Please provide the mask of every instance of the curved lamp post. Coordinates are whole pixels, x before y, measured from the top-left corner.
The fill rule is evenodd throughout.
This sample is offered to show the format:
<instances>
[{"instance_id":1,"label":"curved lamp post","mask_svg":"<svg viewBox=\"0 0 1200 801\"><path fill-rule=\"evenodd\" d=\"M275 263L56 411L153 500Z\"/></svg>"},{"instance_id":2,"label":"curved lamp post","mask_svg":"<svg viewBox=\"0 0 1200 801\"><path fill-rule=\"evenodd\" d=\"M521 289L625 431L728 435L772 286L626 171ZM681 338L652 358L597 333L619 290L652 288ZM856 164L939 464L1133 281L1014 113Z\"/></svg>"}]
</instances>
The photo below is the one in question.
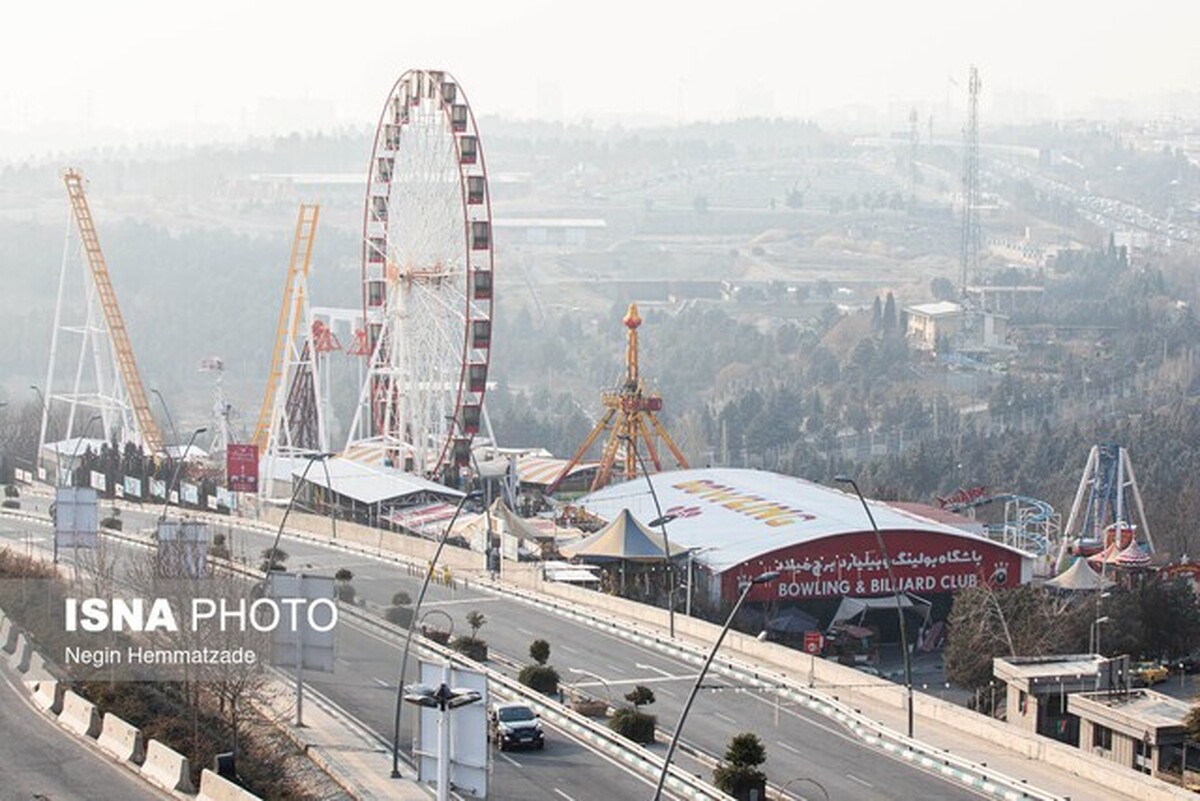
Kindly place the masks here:
<instances>
[{"instance_id":1,"label":"curved lamp post","mask_svg":"<svg viewBox=\"0 0 1200 801\"><path fill-rule=\"evenodd\" d=\"M760 575L745 583L740 594L710 651L692 687L670 741L652 801L660 800L669 770L672 757L678 743L684 723L704 678L736 615L752 587L773 582L780 577L779 571L770 571Z\"/></svg>"},{"instance_id":2,"label":"curved lamp post","mask_svg":"<svg viewBox=\"0 0 1200 801\"><path fill-rule=\"evenodd\" d=\"M184 449L180 454L169 482L165 490L165 496L163 508L159 518L160 523L166 519L169 507L171 491L178 479L187 455L198 436L207 431L207 427L200 427L194 430L187 444Z\"/></svg>"},{"instance_id":3,"label":"curved lamp post","mask_svg":"<svg viewBox=\"0 0 1200 801\"><path fill-rule=\"evenodd\" d=\"M490 511L491 500L489 494L484 492L484 507L487 541L485 552L486 567L490 575L492 553L493 523ZM476 479L482 487L487 487L473 448L468 449ZM446 415L445 419L451 422L465 438L466 434L456 415ZM499 575L502 562L502 548L498 545L495 552L497 569L496 573Z\"/></svg>"},{"instance_id":4,"label":"curved lamp post","mask_svg":"<svg viewBox=\"0 0 1200 801\"><path fill-rule=\"evenodd\" d=\"M869 506L865 500L855 480L845 474L839 474L835 476L835 482L848 484L852 487L869 519L894 595L899 624L905 681L907 714L907 737L912 738L914 734L914 716L911 656L909 651L900 590L895 578L892 564L881 533Z\"/></svg>"},{"instance_id":5,"label":"curved lamp post","mask_svg":"<svg viewBox=\"0 0 1200 801\"><path fill-rule=\"evenodd\" d=\"M160 391L156 388L151 388L151 392L157 397L166 415L172 431L175 442L178 445L180 438L175 423L165 399Z\"/></svg>"},{"instance_id":6,"label":"curved lamp post","mask_svg":"<svg viewBox=\"0 0 1200 801\"><path fill-rule=\"evenodd\" d=\"M73 469L82 443L87 435L93 423L101 419L101 414L93 414L88 420L77 439L70 459L67 465L67 473L69 484L74 487Z\"/></svg>"},{"instance_id":7,"label":"curved lamp post","mask_svg":"<svg viewBox=\"0 0 1200 801\"><path fill-rule=\"evenodd\" d=\"M414 606L401 657L395 705L392 750L392 778L400 778L399 763L399 744L407 662L413 635L424 599L438 560L455 522L468 500L479 497L480 493L475 491L463 495L439 538L437 545L424 577L423 582Z\"/></svg>"},{"instance_id":8,"label":"curved lamp post","mask_svg":"<svg viewBox=\"0 0 1200 801\"><path fill-rule=\"evenodd\" d=\"M597 674L582 668L568 668L569 672L591 678L599 682L605 689L608 696L608 704L615 709L617 708L612 691L612 689L608 682Z\"/></svg>"},{"instance_id":9,"label":"curved lamp post","mask_svg":"<svg viewBox=\"0 0 1200 801\"><path fill-rule=\"evenodd\" d=\"M664 515L653 482L647 469L644 460L632 439L627 436L622 436L627 448L632 451L646 480L658 516L648 524L651 528L658 527L662 535L664 543L664 563L668 593L669 629L669 634L672 640L675 636L675 612L674 605L675 586L673 564L671 560L670 546L666 527L666 523L676 518L674 515Z\"/></svg>"}]
</instances>

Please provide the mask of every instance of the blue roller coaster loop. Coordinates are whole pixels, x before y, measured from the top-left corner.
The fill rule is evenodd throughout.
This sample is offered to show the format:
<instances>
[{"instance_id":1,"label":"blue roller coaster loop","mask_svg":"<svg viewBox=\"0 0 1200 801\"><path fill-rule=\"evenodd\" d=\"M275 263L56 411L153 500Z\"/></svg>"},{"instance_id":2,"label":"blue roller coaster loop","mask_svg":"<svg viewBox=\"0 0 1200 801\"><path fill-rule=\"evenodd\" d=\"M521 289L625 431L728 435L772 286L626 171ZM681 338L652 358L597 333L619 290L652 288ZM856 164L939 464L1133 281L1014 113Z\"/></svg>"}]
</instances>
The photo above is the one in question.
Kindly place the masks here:
<instances>
[{"instance_id":1,"label":"blue roller coaster loop","mask_svg":"<svg viewBox=\"0 0 1200 801\"><path fill-rule=\"evenodd\" d=\"M965 503L947 505L947 510L954 511L985 506L998 502L1003 503L1016 502L1021 512L1020 520L984 525L988 534L1003 537L1007 535L1022 543L1026 549L1038 555L1048 554L1051 546L1045 535L1032 530L1030 528L1047 523L1054 516L1053 508L1044 501L1021 495L1006 493L978 498Z\"/></svg>"}]
</instances>

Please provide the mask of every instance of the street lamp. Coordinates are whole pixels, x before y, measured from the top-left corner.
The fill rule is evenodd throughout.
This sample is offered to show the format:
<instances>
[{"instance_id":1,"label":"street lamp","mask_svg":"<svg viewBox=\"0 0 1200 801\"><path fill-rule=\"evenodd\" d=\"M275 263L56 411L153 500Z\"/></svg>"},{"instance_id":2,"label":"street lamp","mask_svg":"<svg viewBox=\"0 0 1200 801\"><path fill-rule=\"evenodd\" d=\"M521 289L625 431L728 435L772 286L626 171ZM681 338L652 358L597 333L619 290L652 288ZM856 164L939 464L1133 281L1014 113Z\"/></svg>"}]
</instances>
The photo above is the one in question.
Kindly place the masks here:
<instances>
[{"instance_id":1,"label":"street lamp","mask_svg":"<svg viewBox=\"0 0 1200 801\"><path fill-rule=\"evenodd\" d=\"M1090 643L1090 653L1095 654L1099 654L1100 646L1100 631L1099 626L1110 621L1110 616L1106 616L1098 617L1091 623L1089 643Z\"/></svg>"},{"instance_id":2,"label":"street lamp","mask_svg":"<svg viewBox=\"0 0 1200 801\"><path fill-rule=\"evenodd\" d=\"M74 464L79 452L80 446L90 430L92 424L101 419L101 415L97 414L93 414L88 420L76 441L70 460L68 461L66 474L70 485L74 485L73 475Z\"/></svg>"},{"instance_id":3,"label":"street lamp","mask_svg":"<svg viewBox=\"0 0 1200 801\"><path fill-rule=\"evenodd\" d=\"M605 689L608 696L608 704L615 709L617 708L613 695L611 687L607 681L599 675L585 669L579 668L568 668L569 672L592 678L599 682Z\"/></svg>"},{"instance_id":4,"label":"street lamp","mask_svg":"<svg viewBox=\"0 0 1200 801\"><path fill-rule=\"evenodd\" d=\"M176 426L165 399L160 391L156 388L150 388L153 395L157 396L170 424L174 439L177 445L180 439Z\"/></svg>"},{"instance_id":5,"label":"street lamp","mask_svg":"<svg viewBox=\"0 0 1200 801\"><path fill-rule=\"evenodd\" d=\"M675 636L674 583L674 574L666 523L676 518L673 514L664 515L652 480L634 440L627 435L621 437L625 442L625 447L634 454L642 473L646 480L658 516L648 524L651 528L658 527L662 535L664 543L664 564L668 593L669 633L672 640Z\"/></svg>"},{"instance_id":6,"label":"street lamp","mask_svg":"<svg viewBox=\"0 0 1200 801\"><path fill-rule=\"evenodd\" d=\"M179 455L178 460L173 471L169 482L165 489L165 496L163 508L159 518L160 523L166 519L170 501L170 497L172 488L178 479L187 455L195 440L198 436L206 431L207 427L200 427L194 430L184 450Z\"/></svg>"},{"instance_id":7,"label":"street lamp","mask_svg":"<svg viewBox=\"0 0 1200 801\"><path fill-rule=\"evenodd\" d=\"M794 783L807 782L812 784L820 790L824 797L825 801L829 801L830 797L825 787L820 783L814 779L806 777L799 777L788 780L781 788L780 791L781 796L785 794L788 788Z\"/></svg>"},{"instance_id":8,"label":"street lamp","mask_svg":"<svg viewBox=\"0 0 1200 801\"><path fill-rule=\"evenodd\" d=\"M839 483L847 483L853 488L870 522L894 594L899 624L905 680L907 712L907 737L912 738L914 734L914 714L911 657L909 650L900 589L895 577L892 564L882 536L871 510L854 479L839 473L834 480Z\"/></svg>"},{"instance_id":9,"label":"street lamp","mask_svg":"<svg viewBox=\"0 0 1200 801\"><path fill-rule=\"evenodd\" d=\"M468 501L482 495L478 490L463 495L440 536L430 563L423 579L422 585L415 603L406 636L401 658L395 705L392 751L392 778L400 778L399 763L399 742L401 725L402 707L407 661L414 631L416 627L422 605L437 563L455 522Z\"/></svg>"},{"instance_id":10,"label":"street lamp","mask_svg":"<svg viewBox=\"0 0 1200 801\"><path fill-rule=\"evenodd\" d=\"M779 571L769 571L758 576L745 583L740 594L710 651L691 689L673 733L665 757L652 801L660 800L669 770L671 760L688 714L704 678L736 615L752 587L773 582L780 577Z\"/></svg>"},{"instance_id":11,"label":"street lamp","mask_svg":"<svg viewBox=\"0 0 1200 801\"><path fill-rule=\"evenodd\" d=\"M436 801L448 801L450 785L449 773L450 763L450 722L449 711L481 701L482 697L478 691L462 688L452 688L448 686L450 667L447 663L443 668L443 682L436 688L421 684L411 685L403 695L403 701L419 707L435 709L439 710L438 725L437 773Z\"/></svg>"},{"instance_id":12,"label":"street lamp","mask_svg":"<svg viewBox=\"0 0 1200 801\"><path fill-rule=\"evenodd\" d=\"M490 512L491 500L490 495L487 491L487 486L481 471L473 448L467 448L474 471L474 475L484 492L484 509L487 541L485 551L486 566L491 576L491 570L493 551L493 522ZM446 415L445 419L452 423L465 438L466 433L459 421L457 415ZM496 573L499 574L502 561L502 548L497 544L495 552Z\"/></svg>"}]
</instances>

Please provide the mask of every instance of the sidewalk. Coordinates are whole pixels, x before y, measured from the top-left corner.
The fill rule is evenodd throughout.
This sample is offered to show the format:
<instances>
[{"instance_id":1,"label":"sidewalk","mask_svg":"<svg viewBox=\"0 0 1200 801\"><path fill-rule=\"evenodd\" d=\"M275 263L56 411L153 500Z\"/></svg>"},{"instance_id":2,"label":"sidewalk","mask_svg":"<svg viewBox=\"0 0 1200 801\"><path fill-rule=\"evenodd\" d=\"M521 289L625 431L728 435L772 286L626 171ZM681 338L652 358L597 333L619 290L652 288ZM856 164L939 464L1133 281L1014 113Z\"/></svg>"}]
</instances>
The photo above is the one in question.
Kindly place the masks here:
<instances>
[{"instance_id":1,"label":"sidewalk","mask_svg":"<svg viewBox=\"0 0 1200 801\"><path fill-rule=\"evenodd\" d=\"M280 679L272 682L262 711L278 723L280 727L306 754L318 766L345 789L349 797L361 801L382 801L387 798L402 801L429 801L434 793L417 782L415 772L402 762L401 766L402 778L391 779L391 750L329 702L306 687L303 711L303 729L295 726L295 686Z\"/></svg>"}]
</instances>

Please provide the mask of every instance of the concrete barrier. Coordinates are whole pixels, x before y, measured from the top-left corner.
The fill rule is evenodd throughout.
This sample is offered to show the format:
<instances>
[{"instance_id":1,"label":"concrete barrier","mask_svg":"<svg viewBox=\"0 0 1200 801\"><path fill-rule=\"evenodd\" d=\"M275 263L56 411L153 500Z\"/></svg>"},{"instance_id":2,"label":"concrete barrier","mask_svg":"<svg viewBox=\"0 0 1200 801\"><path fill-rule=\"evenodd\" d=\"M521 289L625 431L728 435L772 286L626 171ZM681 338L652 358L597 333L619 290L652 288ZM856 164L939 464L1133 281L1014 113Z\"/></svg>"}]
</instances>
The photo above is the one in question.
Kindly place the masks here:
<instances>
[{"instance_id":1,"label":"concrete barrier","mask_svg":"<svg viewBox=\"0 0 1200 801\"><path fill-rule=\"evenodd\" d=\"M259 797L208 769L204 769L201 774L200 789L196 801L260 801Z\"/></svg>"},{"instance_id":2,"label":"concrete barrier","mask_svg":"<svg viewBox=\"0 0 1200 801\"><path fill-rule=\"evenodd\" d=\"M53 680L55 677L51 671L45 658L39 651L32 650L28 660L28 667L23 678L28 682L40 682Z\"/></svg>"},{"instance_id":3,"label":"concrete barrier","mask_svg":"<svg viewBox=\"0 0 1200 801\"><path fill-rule=\"evenodd\" d=\"M4 653L10 654L14 652L17 637L19 632L9 619L6 618L0 622L0 646Z\"/></svg>"},{"instance_id":4,"label":"concrete barrier","mask_svg":"<svg viewBox=\"0 0 1200 801\"><path fill-rule=\"evenodd\" d=\"M62 710L58 717L59 722L78 735L94 738L101 732L101 722L100 715L94 704L88 701L73 691L68 691L63 695Z\"/></svg>"},{"instance_id":5,"label":"concrete barrier","mask_svg":"<svg viewBox=\"0 0 1200 801\"><path fill-rule=\"evenodd\" d=\"M61 713L66 686L55 680L41 680L36 683L32 697L35 704L42 709L47 711L56 716Z\"/></svg>"},{"instance_id":6,"label":"concrete barrier","mask_svg":"<svg viewBox=\"0 0 1200 801\"><path fill-rule=\"evenodd\" d=\"M29 662L30 657L33 651L30 641L24 634L17 634L15 649L8 659L10 667L22 674L28 670Z\"/></svg>"},{"instance_id":7,"label":"concrete barrier","mask_svg":"<svg viewBox=\"0 0 1200 801\"><path fill-rule=\"evenodd\" d=\"M160 742L152 739L147 745L145 760L140 769L141 774L150 781L170 791L178 791L190 794L195 791L190 778L190 766L187 758Z\"/></svg>"},{"instance_id":8,"label":"concrete barrier","mask_svg":"<svg viewBox=\"0 0 1200 801\"><path fill-rule=\"evenodd\" d=\"M121 761L140 763L144 762L145 756L143 736L140 730L111 713L105 713L98 742L99 746L104 750Z\"/></svg>"}]
</instances>

